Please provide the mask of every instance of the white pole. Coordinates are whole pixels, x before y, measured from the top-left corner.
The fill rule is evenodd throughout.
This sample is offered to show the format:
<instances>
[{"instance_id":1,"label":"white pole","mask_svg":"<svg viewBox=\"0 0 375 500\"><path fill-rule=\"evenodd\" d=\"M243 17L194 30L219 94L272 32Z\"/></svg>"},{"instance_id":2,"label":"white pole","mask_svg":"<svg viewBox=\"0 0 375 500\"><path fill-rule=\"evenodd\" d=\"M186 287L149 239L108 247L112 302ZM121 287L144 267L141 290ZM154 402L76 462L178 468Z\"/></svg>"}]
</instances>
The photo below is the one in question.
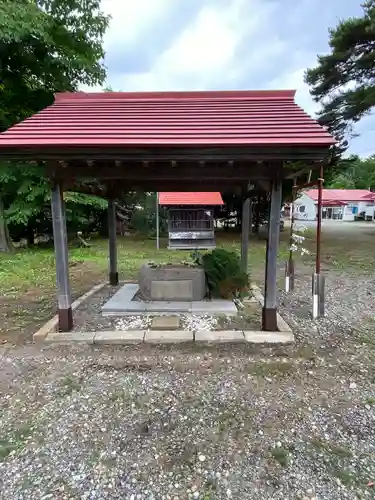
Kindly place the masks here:
<instances>
[{"instance_id":1,"label":"white pole","mask_svg":"<svg viewBox=\"0 0 375 500\"><path fill-rule=\"evenodd\" d=\"M156 241L157 249L161 248L160 247L159 234L159 196L157 191L156 196Z\"/></svg>"}]
</instances>

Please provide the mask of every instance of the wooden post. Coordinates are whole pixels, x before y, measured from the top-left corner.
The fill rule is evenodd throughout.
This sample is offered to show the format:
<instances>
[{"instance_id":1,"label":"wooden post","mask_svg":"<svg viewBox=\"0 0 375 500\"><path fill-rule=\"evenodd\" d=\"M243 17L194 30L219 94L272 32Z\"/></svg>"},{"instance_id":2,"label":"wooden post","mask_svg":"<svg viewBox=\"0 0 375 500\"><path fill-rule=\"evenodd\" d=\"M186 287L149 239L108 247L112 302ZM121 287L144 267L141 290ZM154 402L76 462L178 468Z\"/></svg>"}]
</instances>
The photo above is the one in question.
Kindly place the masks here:
<instances>
[{"instance_id":1,"label":"wooden post","mask_svg":"<svg viewBox=\"0 0 375 500\"><path fill-rule=\"evenodd\" d=\"M295 217L294 213L295 209L295 199L297 191L297 186L296 179L294 179L293 187L292 192L292 200L290 208L290 226L289 249L289 258L285 264L285 290L287 293L294 290L295 270L292 247L294 243L293 237L295 222Z\"/></svg>"},{"instance_id":2,"label":"wooden post","mask_svg":"<svg viewBox=\"0 0 375 500\"><path fill-rule=\"evenodd\" d=\"M277 259L279 242L280 224L280 215L282 196L282 182L278 180L272 182L272 190L270 211L269 215L268 232L266 255L265 284L264 303L262 314L262 329L268 331L277 331L277 303L276 298L277 294L276 290L277 278Z\"/></svg>"},{"instance_id":3,"label":"wooden post","mask_svg":"<svg viewBox=\"0 0 375 500\"><path fill-rule=\"evenodd\" d=\"M241 234L241 268L243 272L248 273L248 253L249 235L250 215L251 201L247 194L243 201L242 213Z\"/></svg>"},{"instance_id":4,"label":"wooden post","mask_svg":"<svg viewBox=\"0 0 375 500\"><path fill-rule=\"evenodd\" d=\"M5 219L4 206L2 198L2 193L0 193L0 252L9 252L13 249L13 245L10 237L8 228L7 223Z\"/></svg>"},{"instance_id":5,"label":"wooden post","mask_svg":"<svg viewBox=\"0 0 375 500\"><path fill-rule=\"evenodd\" d=\"M321 275L321 237L322 215L322 200L324 179L323 177L324 173L323 166L320 167L320 175L318 181L318 206L317 221L316 244L316 255L315 272L312 278L312 288L313 310L313 317L316 318L323 317L325 313L324 294L324 289L325 283L324 276Z\"/></svg>"},{"instance_id":6,"label":"wooden post","mask_svg":"<svg viewBox=\"0 0 375 500\"><path fill-rule=\"evenodd\" d=\"M160 240L159 213L159 194L160 193L156 192L156 234L156 247L159 251L160 245Z\"/></svg>"},{"instance_id":7,"label":"wooden post","mask_svg":"<svg viewBox=\"0 0 375 500\"><path fill-rule=\"evenodd\" d=\"M59 331L70 331L73 326L73 321L71 303L71 295L69 275L68 253L67 234L65 212L65 207L63 197L63 189L60 182L54 182L51 191L51 203L53 227L54 243L56 266L56 275L58 302L58 325Z\"/></svg>"},{"instance_id":8,"label":"wooden post","mask_svg":"<svg viewBox=\"0 0 375 500\"><path fill-rule=\"evenodd\" d=\"M255 218L254 223L254 233L258 235L259 234L260 224L260 197L258 194L255 206L254 217Z\"/></svg>"},{"instance_id":9,"label":"wooden post","mask_svg":"<svg viewBox=\"0 0 375 500\"><path fill-rule=\"evenodd\" d=\"M253 207L252 200L250 197L249 212L249 232L250 236L252 234L253 216Z\"/></svg>"},{"instance_id":10,"label":"wooden post","mask_svg":"<svg viewBox=\"0 0 375 500\"><path fill-rule=\"evenodd\" d=\"M116 231L116 211L115 202L113 198L108 198L108 218L109 240L109 282L112 287L118 285L119 280L118 280L117 257Z\"/></svg>"}]
</instances>

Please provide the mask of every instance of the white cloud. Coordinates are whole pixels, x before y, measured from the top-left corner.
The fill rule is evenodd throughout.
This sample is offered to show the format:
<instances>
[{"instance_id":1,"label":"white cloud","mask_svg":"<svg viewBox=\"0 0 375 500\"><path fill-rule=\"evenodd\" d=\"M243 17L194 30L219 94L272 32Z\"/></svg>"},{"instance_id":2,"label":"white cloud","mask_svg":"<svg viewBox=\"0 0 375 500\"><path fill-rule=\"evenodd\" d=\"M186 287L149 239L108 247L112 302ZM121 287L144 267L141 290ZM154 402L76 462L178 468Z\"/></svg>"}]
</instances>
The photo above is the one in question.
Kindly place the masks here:
<instances>
[{"instance_id":1,"label":"white cloud","mask_svg":"<svg viewBox=\"0 0 375 500\"><path fill-rule=\"evenodd\" d=\"M283 39L278 33L274 21L277 16L278 3L262 0L219 0L205 5L163 52L156 57L148 71L139 73L129 73L126 67L124 73L118 72L112 75L109 67L108 82L114 89L138 91L155 90L192 90L218 88L226 89L235 88L286 88L297 89L297 101L308 113L313 113L316 108L303 81L306 61L314 65L314 54L307 54L301 50L292 51L287 39ZM161 19L171 5L171 0L140 0L134 3L122 0L103 0L103 9L113 17L105 44L107 50L120 46L136 45L142 34ZM279 76L254 85L254 77L269 71L273 72L275 67L281 67ZM279 64L283 59L288 62L283 67ZM148 37L146 43L152 43L152 38ZM294 9L294 17L298 16L297 9Z\"/></svg>"},{"instance_id":2,"label":"white cloud","mask_svg":"<svg viewBox=\"0 0 375 500\"><path fill-rule=\"evenodd\" d=\"M274 4L258 0L232 0L222 4L218 3L203 7L191 24L186 27L167 50L160 54L148 72L139 74L127 74L116 78L116 83L126 90L164 90L224 88L230 84L235 87L236 80L242 73L243 67L238 64L237 51L240 44L244 39L248 39L249 47L244 57L243 65L248 66L250 60L253 67L262 66L268 61L271 53L275 54L284 47L284 43L275 36L270 36L265 43L258 43L264 35L263 27L273 12Z\"/></svg>"},{"instance_id":3,"label":"white cloud","mask_svg":"<svg viewBox=\"0 0 375 500\"><path fill-rule=\"evenodd\" d=\"M146 91L152 90L257 89L297 89L296 101L309 114L314 115L319 107L311 98L308 87L304 82L305 69L316 64L316 54L328 49L328 27L336 25L339 16L343 18L358 14L358 8L340 0L303 0L296 2L292 0L102 0L102 6L105 12L113 15L105 40L104 46L107 53L108 75L107 82L116 90ZM368 142L355 140L352 145Z\"/></svg>"},{"instance_id":4,"label":"white cloud","mask_svg":"<svg viewBox=\"0 0 375 500\"><path fill-rule=\"evenodd\" d=\"M105 36L104 47L106 51L131 44L137 41L140 34L151 29L163 16L166 11L170 8L172 0L102 0L102 10L111 16L110 26Z\"/></svg>"},{"instance_id":5,"label":"white cloud","mask_svg":"<svg viewBox=\"0 0 375 500\"><path fill-rule=\"evenodd\" d=\"M317 106L310 97L308 88L304 81L305 68L314 65L316 60L316 53L292 45L287 37L282 37L278 31L278 18L280 14L280 5L277 1L255 0L208 0L176 38L171 38L170 45L153 60L147 71L133 73L126 67L123 73L109 69L108 74L108 82L114 89L138 91L153 90L190 90L220 88L224 89L237 88L288 88L297 90L296 99L299 105L312 115L317 110ZM140 47L142 43L152 44L152 38L159 36L156 27L162 28L163 19L172 5L171 0L103 0L103 9L113 17L105 41L105 47L107 51L129 46ZM292 27L297 26L299 20L310 0L305 0L292 10ZM261 78L266 73L272 73L272 78ZM278 76L274 77L276 67L280 70ZM182 4L191 0L180 0ZM143 37L144 33L148 33L147 39Z\"/></svg>"},{"instance_id":6,"label":"white cloud","mask_svg":"<svg viewBox=\"0 0 375 500\"><path fill-rule=\"evenodd\" d=\"M220 70L229 63L235 52L237 37L235 23L231 16L227 17L227 14L231 15L231 9L219 9L212 7L204 7L199 13L193 25L188 27L168 50L162 54L157 63L158 70L165 69L173 74L181 75L192 73L198 75L207 72Z\"/></svg>"}]
</instances>

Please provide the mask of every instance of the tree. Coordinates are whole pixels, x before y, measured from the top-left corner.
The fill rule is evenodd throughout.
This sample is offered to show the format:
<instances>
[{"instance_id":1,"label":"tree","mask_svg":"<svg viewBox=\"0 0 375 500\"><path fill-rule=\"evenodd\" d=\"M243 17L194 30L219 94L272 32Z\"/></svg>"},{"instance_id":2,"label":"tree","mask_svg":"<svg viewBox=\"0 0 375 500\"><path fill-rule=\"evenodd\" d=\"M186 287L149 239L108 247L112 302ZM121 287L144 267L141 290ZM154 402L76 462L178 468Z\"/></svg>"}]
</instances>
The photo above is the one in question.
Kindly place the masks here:
<instances>
[{"instance_id":1,"label":"tree","mask_svg":"<svg viewBox=\"0 0 375 500\"><path fill-rule=\"evenodd\" d=\"M33 244L35 234L52 234L52 222L50 202L51 198L51 193L49 181L44 175L44 168L27 165L13 165L12 169L5 165L0 165L0 183L4 188L5 215L8 224L10 236L17 242L22 238L27 238L29 244ZM78 192L66 192L64 196L66 205L66 217L70 230L87 232L98 229L100 215L107 210L107 202L103 198ZM86 182L92 187L95 181L91 180L77 182L76 190L84 190Z\"/></svg>"},{"instance_id":2,"label":"tree","mask_svg":"<svg viewBox=\"0 0 375 500\"><path fill-rule=\"evenodd\" d=\"M100 0L0 0L0 132L28 116L42 109L53 102L54 92L76 91L80 84L101 84L105 79L105 70L102 61L104 55L102 41L109 19L100 10ZM0 221L4 221L3 202L6 210L11 206L22 185L25 189L25 181L29 179L28 192L38 191L45 180L36 167L26 164L9 164L1 166L0 201ZM5 237L8 232L0 229L0 249L10 249ZM25 221L26 211L31 209L25 207Z\"/></svg>"},{"instance_id":3,"label":"tree","mask_svg":"<svg viewBox=\"0 0 375 500\"><path fill-rule=\"evenodd\" d=\"M339 165L339 173L333 177L328 185L329 188L348 189L368 189L375 190L375 156L371 156L365 159L360 158L355 155L353 155L342 160Z\"/></svg>"},{"instance_id":4,"label":"tree","mask_svg":"<svg viewBox=\"0 0 375 500\"><path fill-rule=\"evenodd\" d=\"M339 22L337 27L329 31L330 54L318 56L318 65L314 68L307 70L305 78L307 83L311 86L310 92L316 101L323 105L319 115L320 124L327 126L329 130L338 140L340 145L339 152L344 151L348 147L347 136L353 133L353 125L369 112L375 104L375 0L367 0L363 5L363 16Z\"/></svg>"}]
</instances>

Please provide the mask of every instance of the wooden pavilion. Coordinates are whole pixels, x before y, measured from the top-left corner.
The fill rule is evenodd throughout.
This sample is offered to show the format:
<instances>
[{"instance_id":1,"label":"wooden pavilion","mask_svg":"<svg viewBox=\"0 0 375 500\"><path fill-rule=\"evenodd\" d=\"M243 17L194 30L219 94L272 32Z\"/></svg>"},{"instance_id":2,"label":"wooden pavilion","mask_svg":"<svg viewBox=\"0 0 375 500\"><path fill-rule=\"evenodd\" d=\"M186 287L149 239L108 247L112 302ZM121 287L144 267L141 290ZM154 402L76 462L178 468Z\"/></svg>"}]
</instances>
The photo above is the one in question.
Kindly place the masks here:
<instances>
[{"instance_id":1,"label":"wooden pavilion","mask_svg":"<svg viewBox=\"0 0 375 500\"><path fill-rule=\"evenodd\" d=\"M85 179L95 179L99 184L94 192L108 198L109 226L109 280L112 285L118 284L116 240L115 197L128 190L163 191L219 191L237 190L243 193L242 258L243 269L247 269L247 258L251 186L261 186L269 191L271 200L265 274L265 301L263 311L263 330L277 331L276 312L277 308L276 279L282 181L320 166L327 157L334 138L294 102L295 91L283 90L279 91L237 91L145 93L86 93L82 92L57 94L53 104L40 112L0 134L0 160L34 161L43 164L51 181L52 205L58 298L59 329L68 332L73 326L69 277L67 237L63 193ZM294 166L297 160L304 162L304 168L297 173Z\"/></svg>"}]
</instances>

